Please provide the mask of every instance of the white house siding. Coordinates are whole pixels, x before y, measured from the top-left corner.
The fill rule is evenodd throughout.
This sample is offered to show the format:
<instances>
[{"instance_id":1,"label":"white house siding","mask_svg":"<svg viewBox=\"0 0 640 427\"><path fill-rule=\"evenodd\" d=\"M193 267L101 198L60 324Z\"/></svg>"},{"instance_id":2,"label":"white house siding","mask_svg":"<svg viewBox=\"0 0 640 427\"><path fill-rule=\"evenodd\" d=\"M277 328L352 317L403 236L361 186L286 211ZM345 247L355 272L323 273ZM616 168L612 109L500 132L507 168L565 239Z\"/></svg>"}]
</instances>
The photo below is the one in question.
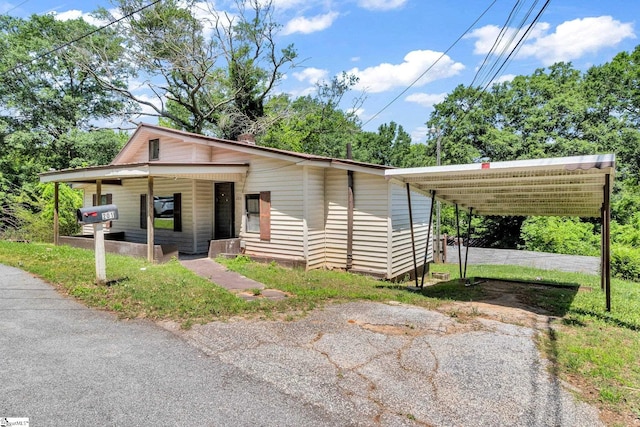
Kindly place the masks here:
<instances>
[{"instance_id":1,"label":"white house siding","mask_svg":"<svg viewBox=\"0 0 640 427\"><path fill-rule=\"evenodd\" d=\"M383 176L355 172L354 177L354 204L353 241L353 270L387 276L388 270L387 260L388 248L388 183ZM346 235L342 238L346 241Z\"/></svg>"},{"instance_id":2,"label":"white house siding","mask_svg":"<svg viewBox=\"0 0 640 427\"><path fill-rule=\"evenodd\" d=\"M147 239L147 230L140 228L140 195L147 193L147 179L130 179L122 181L122 185L102 185L102 194L112 193L113 203L118 207L119 217L118 221L113 221L111 232L125 232L126 240L131 242L146 243ZM193 202L193 184L191 180L177 179L167 179L155 178L154 183L154 196L170 195L177 193L182 193L182 232L175 232L171 230L155 229L154 238L155 244L176 244L181 252L194 253ZM89 185L85 188L84 205L89 207L92 202L92 196L96 191L95 185Z\"/></svg>"},{"instance_id":3,"label":"white house siding","mask_svg":"<svg viewBox=\"0 0 640 427\"><path fill-rule=\"evenodd\" d=\"M325 236L326 264L327 268L335 268L342 269L346 268L346 260L347 212L348 198L347 193L347 174L346 170L329 169L325 173Z\"/></svg>"},{"instance_id":4,"label":"white house siding","mask_svg":"<svg viewBox=\"0 0 640 427\"><path fill-rule=\"evenodd\" d=\"M414 268L408 205L406 187L390 183L391 219L392 226L391 267L391 278L410 272ZM416 255L418 266L423 265L425 246L429 241L428 261L432 261L432 238L427 239L428 225L431 203L431 198L411 190L411 200L416 250Z\"/></svg>"},{"instance_id":5,"label":"white house siding","mask_svg":"<svg viewBox=\"0 0 640 427\"><path fill-rule=\"evenodd\" d=\"M306 228L305 232L306 236L306 248L307 269L312 269L324 267L325 263L325 232L324 228L325 210L324 169L318 168L305 167L303 184L304 188L304 195L306 199L304 203L305 208Z\"/></svg>"},{"instance_id":6,"label":"white house siding","mask_svg":"<svg viewBox=\"0 0 640 427\"><path fill-rule=\"evenodd\" d=\"M235 189L243 195L242 204L244 213L244 195L267 191L271 191L271 235L269 241L261 241L259 233L247 233L245 227L245 221L243 221L240 236L246 245L246 252L250 255L267 256L295 260L299 261L304 260L303 191L303 168L289 162L253 156L245 184Z\"/></svg>"},{"instance_id":7,"label":"white house siding","mask_svg":"<svg viewBox=\"0 0 640 427\"><path fill-rule=\"evenodd\" d=\"M196 253L203 253L208 251L210 241L213 237L213 181L193 181L194 193L194 215L192 223L194 226L194 237L195 235L194 248Z\"/></svg>"},{"instance_id":8,"label":"white house siding","mask_svg":"<svg viewBox=\"0 0 640 427\"><path fill-rule=\"evenodd\" d=\"M249 154L217 147L212 147L211 152L210 161L217 163L240 163L247 162L251 159L251 155Z\"/></svg>"}]
</instances>

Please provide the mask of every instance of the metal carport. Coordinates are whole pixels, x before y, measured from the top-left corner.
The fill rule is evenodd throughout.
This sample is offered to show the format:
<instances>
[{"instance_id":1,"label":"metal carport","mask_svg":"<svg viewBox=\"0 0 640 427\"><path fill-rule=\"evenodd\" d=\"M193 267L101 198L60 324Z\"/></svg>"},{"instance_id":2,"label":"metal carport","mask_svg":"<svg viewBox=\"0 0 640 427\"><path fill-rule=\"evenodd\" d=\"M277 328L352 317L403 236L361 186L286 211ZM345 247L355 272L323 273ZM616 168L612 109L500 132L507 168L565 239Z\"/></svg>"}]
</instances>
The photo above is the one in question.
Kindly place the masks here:
<instances>
[{"instance_id":1,"label":"metal carport","mask_svg":"<svg viewBox=\"0 0 640 427\"><path fill-rule=\"evenodd\" d=\"M386 177L431 193L433 198L452 204L472 214L487 216L568 216L600 218L602 227L601 264L601 283L606 295L606 307L610 312L610 199L615 170L615 156L611 154L498 162L397 169L385 170Z\"/></svg>"}]
</instances>

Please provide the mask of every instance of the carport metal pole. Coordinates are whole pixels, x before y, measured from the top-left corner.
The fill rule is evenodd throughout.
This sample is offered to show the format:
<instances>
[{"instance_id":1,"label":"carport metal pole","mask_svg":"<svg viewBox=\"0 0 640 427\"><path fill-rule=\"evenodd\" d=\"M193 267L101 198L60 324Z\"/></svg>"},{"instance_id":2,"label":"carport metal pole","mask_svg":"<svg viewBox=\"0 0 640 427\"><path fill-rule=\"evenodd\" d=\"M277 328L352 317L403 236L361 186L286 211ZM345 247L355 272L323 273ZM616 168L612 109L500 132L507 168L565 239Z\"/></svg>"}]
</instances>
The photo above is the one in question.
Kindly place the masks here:
<instances>
[{"instance_id":1,"label":"carport metal pole","mask_svg":"<svg viewBox=\"0 0 640 427\"><path fill-rule=\"evenodd\" d=\"M467 241L465 251L464 273L464 278L466 278L467 265L468 261L468 255L470 239L472 215L473 208L471 206L469 213L467 237Z\"/></svg>"},{"instance_id":2,"label":"carport metal pole","mask_svg":"<svg viewBox=\"0 0 640 427\"><path fill-rule=\"evenodd\" d=\"M410 184L406 183L407 198L408 204L409 219L410 223L411 238L413 259L415 284L418 288L418 280L417 259L416 254L415 239L413 221L412 208L410 190Z\"/></svg>"},{"instance_id":3,"label":"carport metal pole","mask_svg":"<svg viewBox=\"0 0 640 427\"><path fill-rule=\"evenodd\" d=\"M431 203L430 207L428 227L424 257L422 269L422 275L420 287L424 287L424 281L426 269L427 261L427 257L429 250L429 243L433 241L431 234L431 229L433 214L434 207L435 191L432 191Z\"/></svg>"},{"instance_id":4,"label":"carport metal pole","mask_svg":"<svg viewBox=\"0 0 640 427\"><path fill-rule=\"evenodd\" d=\"M459 271L460 280L461 279L463 278L462 273L462 260L461 256L460 239L460 232L459 213L458 204L456 204L455 207L456 220L456 224L457 232L456 241L458 248Z\"/></svg>"},{"instance_id":5,"label":"carport metal pole","mask_svg":"<svg viewBox=\"0 0 640 427\"><path fill-rule=\"evenodd\" d=\"M54 184L54 212L53 223L54 243L55 247L59 245L59 182L56 181Z\"/></svg>"},{"instance_id":6,"label":"carport metal pole","mask_svg":"<svg viewBox=\"0 0 640 427\"><path fill-rule=\"evenodd\" d=\"M604 261L605 286L606 308L607 313L611 311L611 297L610 293L611 283L610 258L610 174L606 174L605 177L603 209L604 211L603 220L604 226L604 244L605 242Z\"/></svg>"}]
</instances>

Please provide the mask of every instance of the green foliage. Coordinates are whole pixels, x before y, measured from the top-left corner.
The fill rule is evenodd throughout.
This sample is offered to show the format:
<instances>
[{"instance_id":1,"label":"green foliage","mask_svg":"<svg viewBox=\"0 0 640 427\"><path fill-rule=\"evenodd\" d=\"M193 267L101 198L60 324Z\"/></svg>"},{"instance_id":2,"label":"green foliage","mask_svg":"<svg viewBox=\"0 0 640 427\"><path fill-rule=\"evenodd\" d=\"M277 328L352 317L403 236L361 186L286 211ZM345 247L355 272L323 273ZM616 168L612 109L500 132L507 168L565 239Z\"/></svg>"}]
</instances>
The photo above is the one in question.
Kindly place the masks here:
<instances>
[{"instance_id":1,"label":"green foliage","mask_svg":"<svg viewBox=\"0 0 640 427\"><path fill-rule=\"evenodd\" d=\"M362 132L356 135L355 141L353 145L354 159L369 163L383 165L401 167L411 163L410 152L411 154L411 137L401 126L392 121L391 123L381 125L378 129L378 133Z\"/></svg>"},{"instance_id":2,"label":"green foliage","mask_svg":"<svg viewBox=\"0 0 640 427\"><path fill-rule=\"evenodd\" d=\"M7 198L3 214L3 225L0 231L0 235L6 239L46 242L53 242L54 192L54 184L39 184L32 194L13 194ZM79 230L75 215L76 209L82 206L82 194L64 184L59 184L59 231L61 235L75 235Z\"/></svg>"},{"instance_id":3,"label":"green foliage","mask_svg":"<svg viewBox=\"0 0 640 427\"><path fill-rule=\"evenodd\" d=\"M613 275L622 279L638 282L640 282L640 248L617 244L612 245L611 254L611 270Z\"/></svg>"},{"instance_id":4,"label":"green foliage","mask_svg":"<svg viewBox=\"0 0 640 427\"><path fill-rule=\"evenodd\" d=\"M545 252L595 256L599 254L600 240L599 236L594 233L594 225L588 222L584 222L574 218L548 217L530 217L524 221L522 226L521 237L524 242L524 248L528 250Z\"/></svg>"},{"instance_id":5,"label":"green foliage","mask_svg":"<svg viewBox=\"0 0 640 427\"><path fill-rule=\"evenodd\" d=\"M298 98L292 101L287 97L282 96L271 100L267 106L267 113L273 117L282 117L272 125L264 136L258 138L257 142L262 145L286 150L340 158L346 157L346 144L352 141L360 131L357 118L353 112L345 112L339 108L340 101L356 82L353 76L344 74L339 77L334 77L330 83L317 83L316 94Z\"/></svg>"}]
</instances>

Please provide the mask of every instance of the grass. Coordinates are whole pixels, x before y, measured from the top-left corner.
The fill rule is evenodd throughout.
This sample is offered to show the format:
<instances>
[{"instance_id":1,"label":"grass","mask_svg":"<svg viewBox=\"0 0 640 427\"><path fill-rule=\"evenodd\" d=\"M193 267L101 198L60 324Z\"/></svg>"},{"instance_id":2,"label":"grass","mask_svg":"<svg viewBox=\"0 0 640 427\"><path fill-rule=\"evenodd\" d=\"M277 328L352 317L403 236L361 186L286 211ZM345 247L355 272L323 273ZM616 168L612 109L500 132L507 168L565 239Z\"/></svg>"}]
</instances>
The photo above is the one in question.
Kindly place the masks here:
<instances>
[{"instance_id":1,"label":"grass","mask_svg":"<svg viewBox=\"0 0 640 427\"><path fill-rule=\"evenodd\" d=\"M17 267L38 275L64 292L91 306L112 311L124 318L172 319L184 326L237 316L257 316L293 320L307 311L328 303L361 300L385 302L396 301L432 309L451 301L480 301L488 295L482 286L465 287L454 280L419 290L408 290L414 283L392 283L337 271L308 271L284 268L274 264L255 264L244 257L220 261L229 268L265 284L267 288L279 289L292 295L281 302L261 298L247 302L184 268L175 260L165 264L155 265L140 259L107 254L107 274L111 286L95 285L95 268L93 252L64 246L0 241L0 263ZM604 310L604 297L598 276L574 273L553 272L514 266L469 266L467 276L555 283L557 287L529 287L525 295L528 304L545 309L556 317L549 330L540 335L540 347L550 362L553 373L581 388L583 398L599 406L604 412L611 415L610 424L630 424L640 416L640 284L613 279L612 284L612 309L610 313ZM436 265L431 270L449 273L452 280L459 276L457 265ZM578 292L576 285L593 288L592 292Z\"/></svg>"}]
</instances>

